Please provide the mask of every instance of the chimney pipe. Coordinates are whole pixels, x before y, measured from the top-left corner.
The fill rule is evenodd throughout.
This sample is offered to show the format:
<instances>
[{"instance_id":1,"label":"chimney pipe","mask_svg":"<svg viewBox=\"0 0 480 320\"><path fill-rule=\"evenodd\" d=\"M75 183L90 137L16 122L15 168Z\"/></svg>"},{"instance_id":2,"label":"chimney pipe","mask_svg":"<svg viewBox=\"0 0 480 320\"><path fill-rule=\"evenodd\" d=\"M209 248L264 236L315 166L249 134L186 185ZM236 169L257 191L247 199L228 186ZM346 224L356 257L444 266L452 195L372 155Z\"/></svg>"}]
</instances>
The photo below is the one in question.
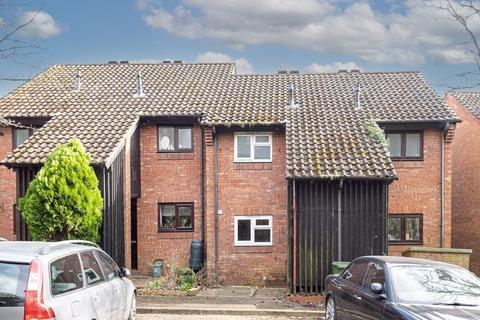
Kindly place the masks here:
<instances>
[{"instance_id":1,"label":"chimney pipe","mask_svg":"<svg viewBox=\"0 0 480 320\"><path fill-rule=\"evenodd\" d=\"M289 106L291 107L295 107L294 90L294 85L293 83L289 83L288 88L288 92Z\"/></svg>"},{"instance_id":2,"label":"chimney pipe","mask_svg":"<svg viewBox=\"0 0 480 320\"><path fill-rule=\"evenodd\" d=\"M75 90L78 91L81 89L81 72L79 68L78 67L77 72L75 77L76 79Z\"/></svg>"},{"instance_id":3,"label":"chimney pipe","mask_svg":"<svg viewBox=\"0 0 480 320\"><path fill-rule=\"evenodd\" d=\"M139 71L137 72L136 83L136 94L134 94L138 97L140 97L144 95L143 90L142 83L141 72Z\"/></svg>"},{"instance_id":4,"label":"chimney pipe","mask_svg":"<svg viewBox=\"0 0 480 320\"><path fill-rule=\"evenodd\" d=\"M360 82L357 82L355 86L355 91L354 100L355 98L354 105L355 109L360 109L361 107L361 89Z\"/></svg>"}]
</instances>

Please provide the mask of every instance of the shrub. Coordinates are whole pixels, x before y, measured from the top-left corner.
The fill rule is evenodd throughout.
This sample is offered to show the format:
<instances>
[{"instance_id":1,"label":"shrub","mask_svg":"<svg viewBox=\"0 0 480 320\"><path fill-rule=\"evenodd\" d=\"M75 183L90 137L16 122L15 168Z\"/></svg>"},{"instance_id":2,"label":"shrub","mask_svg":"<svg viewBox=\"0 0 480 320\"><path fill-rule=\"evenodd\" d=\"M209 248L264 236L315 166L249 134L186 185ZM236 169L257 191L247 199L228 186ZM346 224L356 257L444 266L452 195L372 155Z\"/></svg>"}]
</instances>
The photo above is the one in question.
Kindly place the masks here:
<instances>
[{"instance_id":1,"label":"shrub","mask_svg":"<svg viewBox=\"0 0 480 320\"><path fill-rule=\"evenodd\" d=\"M176 272L176 281L177 285L181 291L187 291L195 286L195 274L190 268L184 267L186 268L177 268L175 274Z\"/></svg>"},{"instance_id":2,"label":"shrub","mask_svg":"<svg viewBox=\"0 0 480 320\"><path fill-rule=\"evenodd\" d=\"M35 178L30 184L26 194L19 202L19 208L25 220L33 240L51 240L82 239L99 242L99 231L102 221L103 202L98 185L98 180L90 163L90 157L78 139L74 139L63 145L58 146L48 157L45 163Z\"/></svg>"}]
</instances>

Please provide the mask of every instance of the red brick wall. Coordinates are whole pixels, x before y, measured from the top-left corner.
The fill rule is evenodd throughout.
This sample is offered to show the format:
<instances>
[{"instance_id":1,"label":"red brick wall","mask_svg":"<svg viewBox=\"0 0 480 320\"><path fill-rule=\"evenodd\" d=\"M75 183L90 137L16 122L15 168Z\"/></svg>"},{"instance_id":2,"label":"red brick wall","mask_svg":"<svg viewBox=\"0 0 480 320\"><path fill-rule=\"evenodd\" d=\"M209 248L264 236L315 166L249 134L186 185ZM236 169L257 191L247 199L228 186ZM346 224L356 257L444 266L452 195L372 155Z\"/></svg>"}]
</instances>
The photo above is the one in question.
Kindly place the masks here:
<instances>
[{"instance_id":1,"label":"red brick wall","mask_svg":"<svg viewBox=\"0 0 480 320\"><path fill-rule=\"evenodd\" d=\"M218 218L218 232L219 236L218 251L218 273L220 281L226 283L246 284L259 283L264 276L271 283L286 283L288 248L288 233L286 199L287 193L285 175L285 136L283 132L273 134L272 149L272 163L245 163L239 164L234 162L234 132L217 134L219 159L218 163L218 208L221 213ZM272 237L273 246L257 247L234 247L234 215L246 216L251 215L271 215L273 228ZM211 218L209 227L213 226L213 207L209 207L208 213ZM208 237L213 238L212 228L209 228ZM212 158L207 159L213 162L213 154L209 154ZM215 258L210 253L209 259ZM213 246L213 240L208 242ZM213 200L210 196L209 200Z\"/></svg>"},{"instance_id":2,"label":"red brick wall","mask_svg":"<svg viewBox=\"0 0 480 320\"><path fill-rule=\"evenodd\" d=\"M3 166L0 166L0 237L6 238L11 240L15 239L13 228L13 208L16 198L16 180L14 171ZM0 159L4 159L12 150L12 135L13 131L11 127L2 127L0 130Z\"/></svg>"},{"instance_id":3,"label":"red brick wall","mask_svg":"<svg viewBox=\"0 0 480 320\"><path fill-rule=\"evenodd\" d=\"M157 153L157 127L153 125L141 125L140 130L141 196L138 200L137 219L138 239L138 265L140 273L151 273L151 263L157 259L164 259L167 268L174 268L180 266L188 266L189 253L191 240L200 239L201 227L200 179L201 169L201 128L194 125L193 136L194 153ZM194 232L158 232L158 205L161 201L174 203L183 202L194 202Z\"/></svg>"},{"instance_id":4,"label":"red brick wall","mask_svg":"<svg viewBox=\"0 0 480 320\"><path fill-rule=\"evenodd\" d=\"M452 243L454 247L472 249L473 253L471 257L470 265L470 269L476 273L480 274L480 203L480 145L478 142L480 135L480 121L468 112L454 99L448 94L446 100L447 104L453 109L460 118L463 121L457 125L454 142L452 146L453 168L452 182L453 184L452 207L453 216L452 225Z\"/></svg>"},{"instance_id":5,"label":"red brick wall","mask_svg":"<svg viewBox=\"0 0 480 320\"><path fill-rule=\"evenodd\" d=\"M440 202L440 176L441 154L441 129L426 129L424 132L424 147L423 151L424 157L423 161L394 161L394 165L398 176L398 180L392 183L389 190L389 214L419 213L423 214L423 245L430 247L440 247L440 221L441 217ZM445 147L445 202L444 221L445 225L444 234L444 247L451 247L451 143L446 142ZM389 254L396 255L400 255L402 251L413 245L395 245L389 245Z\"/></svg>"}]
</instances>

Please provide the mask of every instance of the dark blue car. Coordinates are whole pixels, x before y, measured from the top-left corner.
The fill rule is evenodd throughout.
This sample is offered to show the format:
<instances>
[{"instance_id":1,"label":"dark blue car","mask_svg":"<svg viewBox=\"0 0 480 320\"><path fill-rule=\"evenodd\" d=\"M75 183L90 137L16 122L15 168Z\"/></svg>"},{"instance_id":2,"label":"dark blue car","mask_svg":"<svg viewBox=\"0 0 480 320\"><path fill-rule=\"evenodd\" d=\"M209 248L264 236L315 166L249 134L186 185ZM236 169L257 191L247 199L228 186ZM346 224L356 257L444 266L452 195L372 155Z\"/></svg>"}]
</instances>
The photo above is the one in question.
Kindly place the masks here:
<instances>
[{"instance_id":1,"label":"dark blue car","mask_svg":"<svg viewBox=\"0 0 480 320\"><path fill-rule=\"evenodd\" d=\"M327 277L325 293L326 299L326 320L340 319L344 320L355 319L383 319L387 320L414 319L480 319L480 280L477 276L465 269L454 265L426 260L398 257L374 256L356 258L339 276L331 275Z\"/></svg>"}]
</instances>

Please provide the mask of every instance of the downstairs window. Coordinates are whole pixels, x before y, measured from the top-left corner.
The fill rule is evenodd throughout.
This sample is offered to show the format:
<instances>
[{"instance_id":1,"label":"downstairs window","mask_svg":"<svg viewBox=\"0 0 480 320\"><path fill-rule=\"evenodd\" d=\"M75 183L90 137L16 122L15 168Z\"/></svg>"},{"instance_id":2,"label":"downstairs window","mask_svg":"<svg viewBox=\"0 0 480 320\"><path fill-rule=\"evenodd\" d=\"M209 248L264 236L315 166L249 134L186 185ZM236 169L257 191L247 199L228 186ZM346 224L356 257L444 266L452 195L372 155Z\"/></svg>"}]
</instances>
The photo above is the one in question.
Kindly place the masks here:
<instances>
[{"instance_id":1,"label":"downstairs window","mask_svg":"<svg viewBox=\"0 0 480 320\"><path fill-rule=\"evenodd\" d=\"M235 246L272 246L272 216L235 216L234 226L235 236Z\"/></svg>"},{"instance_id":2,"label":"downstairs window","mask_svg":"<svg viewBox=\"0 0 480 320\"><path fill-rule=\"evenodd\" d=\"M419 214L405 214L407 215L391 214L388 219L388 239L390 243L423 243L423 215Z\"/></svg>"},{"instance_id":3,"label":"downstairs window","mask_svg":"<svg viewBox=\"0 0 480 320\"><path fill-rule=\"evenodd\" d=\"M194 208L192 203L187 204L159 204L159 231L193 231Z\"/></svg>"}]
</instances>

